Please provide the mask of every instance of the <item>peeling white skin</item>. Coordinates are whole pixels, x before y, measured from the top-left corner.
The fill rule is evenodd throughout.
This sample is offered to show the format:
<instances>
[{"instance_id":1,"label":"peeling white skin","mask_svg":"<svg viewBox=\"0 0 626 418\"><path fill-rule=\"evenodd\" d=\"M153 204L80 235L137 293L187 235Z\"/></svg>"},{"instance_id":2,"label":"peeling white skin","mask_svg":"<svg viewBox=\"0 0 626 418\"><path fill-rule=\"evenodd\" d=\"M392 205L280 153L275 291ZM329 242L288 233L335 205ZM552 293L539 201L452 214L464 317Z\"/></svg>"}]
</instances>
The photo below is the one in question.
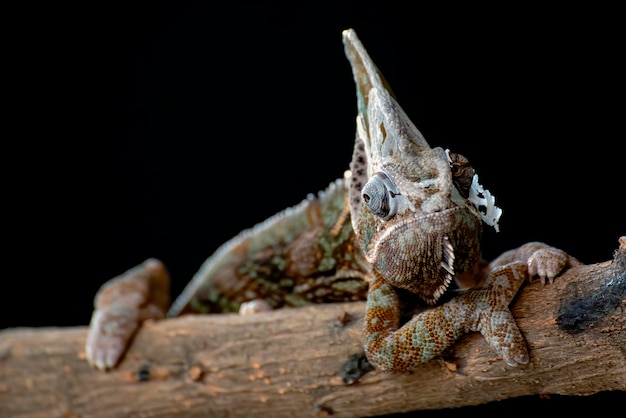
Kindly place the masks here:
<instances>
[{"instance_id":1,"label":"peeling white skin","mask_svg":"<svg viewBox=\"0 0 626 418\"><path fill-rule=\"evenodd\" d=\"M492 226L499 233L499 227L498 223L503 211L495 205L495 197L478 182L478 175L474 174L471 185L468 200L473 203L476 208L479 212L482 219L486 224ZM446 148L445 152L448 162L452 163L452 161L449 155L450 150ZM485 210L480 210L481 205Z\"/></svg>"}]
</instances>

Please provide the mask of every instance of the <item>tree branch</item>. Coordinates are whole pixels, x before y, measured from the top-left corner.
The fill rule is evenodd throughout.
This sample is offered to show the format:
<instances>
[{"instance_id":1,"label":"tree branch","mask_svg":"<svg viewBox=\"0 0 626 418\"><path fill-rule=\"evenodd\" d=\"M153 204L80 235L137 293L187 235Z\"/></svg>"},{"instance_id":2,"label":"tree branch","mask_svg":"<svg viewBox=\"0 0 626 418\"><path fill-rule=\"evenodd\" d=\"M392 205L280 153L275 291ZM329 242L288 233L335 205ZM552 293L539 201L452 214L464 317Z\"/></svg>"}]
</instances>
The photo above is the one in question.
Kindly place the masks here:
<instances>
[{"instance_id":1,"label":"tree branch","mask_svg":"<svg viewBox=\"0 0 626 418\"><path fill-rule=\"evenodd\" d=\"M346 385L342 378L342 368L351 355L362 353L362 325L364 306L362 302L320 305L241 316L233 314L187 316L145 323L119 367L107 374L91 368L83 358L87 327L23 329L7 329L0 332L0 416L192 417L199 416L305 416L362 417L414 410L452 408L529 395L546 394L587 395L605 391L626 391L626 238L622 237L621 246L611 261L572 268L544 288L538 283L526 284L513 304L513 313L528 342L531 360L526 366L509 367L498 358L478 333L467 335L443 358L431 361L408 375L390 375L375 370L365 374L354 384Z\"/></svg>"}]
</instances>

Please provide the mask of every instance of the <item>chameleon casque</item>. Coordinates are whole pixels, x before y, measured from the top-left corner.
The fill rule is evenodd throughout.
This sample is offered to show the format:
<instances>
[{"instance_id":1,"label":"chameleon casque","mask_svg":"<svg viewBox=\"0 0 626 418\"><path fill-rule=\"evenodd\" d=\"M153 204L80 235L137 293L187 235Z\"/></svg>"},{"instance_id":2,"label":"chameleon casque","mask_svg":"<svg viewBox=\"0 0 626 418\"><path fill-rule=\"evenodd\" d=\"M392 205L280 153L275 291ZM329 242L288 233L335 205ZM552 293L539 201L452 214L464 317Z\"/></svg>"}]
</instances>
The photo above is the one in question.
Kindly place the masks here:
<instances>
[{"instance_id":1,"label":"chameleon casque","mask_svg":"<svg viewBox=\"0 0 626 418\"><path fill-rule=\"evenodd\" d=\"M506 252L490 263L482 259L480 244L483 222L497 229L501 211L492 195L479 184L477 176L466 157L438 147L431 148L398 104L393 94L352 28L343 32L344 49L352 68L357 94L356 138L349 171L324 190L242 232L221 246L207 259L179 297L170 305L168 272L161 262L152 258L104 284L97 293L86 346L87 361L101 371L115 368L143 320L191 313L248 312L309 304L367 299L364 326L364 350L369 361L376 369L397 373L408 371L441 354L465 333L479 331L497 354L510 366L529 362L527 345L508 307L521 285L528 279L553 280L563 269L581 263L561 250L536 241ZM419 306L420 310L406 317L403 306Z\"/></svg>"}]
</instances>

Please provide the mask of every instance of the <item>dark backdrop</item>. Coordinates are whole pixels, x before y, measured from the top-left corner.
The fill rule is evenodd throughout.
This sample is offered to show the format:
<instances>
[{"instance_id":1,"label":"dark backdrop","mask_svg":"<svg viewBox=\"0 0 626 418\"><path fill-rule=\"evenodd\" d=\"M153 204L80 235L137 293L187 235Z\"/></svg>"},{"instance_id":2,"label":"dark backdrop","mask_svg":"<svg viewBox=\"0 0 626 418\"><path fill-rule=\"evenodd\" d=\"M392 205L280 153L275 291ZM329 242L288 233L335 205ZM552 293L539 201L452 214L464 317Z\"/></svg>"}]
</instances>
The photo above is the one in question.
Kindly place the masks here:
<instances>
[{"instance_id":1,"label":"dark backdrop","mask_svg":"<svg viewBox=\"0 0 626 418\"><path fill-rule=\"evenodd\" d=\"M468 156L503 211L500 234L487 230L484 247L487 258L530 240L546 241L592 264L611 259L619 235L626 232L618 197L623 191L624 156L621 123L623 96L616 86L623 79L620 12L589 4L556 6L443 1L429 2L334 3L314 6L229 2L155 2L126 5L48 5L7 15L14 24L4 56L5 84L5 150L3 154L4 266L0 327L87 325L94 295L100 284L149 257L160 257L172 272L174 297L218 244L280 210L325 187L348 167L353 143L356 109L355 87L341 40L341 30L352 26L391 85L401 104L432 146L447 147Z\"/></svg>"}]
</instances>

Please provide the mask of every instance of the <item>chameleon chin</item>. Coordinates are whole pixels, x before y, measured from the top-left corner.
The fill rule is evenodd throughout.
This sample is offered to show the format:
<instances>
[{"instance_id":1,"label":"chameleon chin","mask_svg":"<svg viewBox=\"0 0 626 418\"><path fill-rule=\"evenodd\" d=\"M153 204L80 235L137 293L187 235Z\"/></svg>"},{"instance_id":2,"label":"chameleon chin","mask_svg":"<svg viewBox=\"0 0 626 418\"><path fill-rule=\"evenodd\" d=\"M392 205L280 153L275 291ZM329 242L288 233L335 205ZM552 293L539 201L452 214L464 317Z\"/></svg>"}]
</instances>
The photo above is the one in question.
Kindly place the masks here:
<instances>
[{"instance_id":1,"label":"chameleon chin","mask_svg":"<svg viewBox=\"0 0 626 418\"><path fill-rule=\"evenodd\" d=\"M540 242L532 242L506 252L490 262L481 257L480 238L484 224L497 229L502 210L495 205L495 199L481 184L467 157L439 147L432 148L400 107L386 81L351 28L341 34L356 86L357 110L353 155L346 175L334 181L324 190L238 234L210 255L178 298L170 305L168 269L159 261L152 258L104 284L97 293L86 346L87 362L102 371L116 367L143 320L192 313L210 313L267 310L341 301L367 300L363 344L368 361L377 369L400 374L438 356L466 333L479 331L502 360L512 367L530 361L526 343L508 306L524 281L534 279L550 282L565 269L581 263L563 251ZM401 322L401 294L409 292L425 309Z\"/></svg>"}]
</instances>

